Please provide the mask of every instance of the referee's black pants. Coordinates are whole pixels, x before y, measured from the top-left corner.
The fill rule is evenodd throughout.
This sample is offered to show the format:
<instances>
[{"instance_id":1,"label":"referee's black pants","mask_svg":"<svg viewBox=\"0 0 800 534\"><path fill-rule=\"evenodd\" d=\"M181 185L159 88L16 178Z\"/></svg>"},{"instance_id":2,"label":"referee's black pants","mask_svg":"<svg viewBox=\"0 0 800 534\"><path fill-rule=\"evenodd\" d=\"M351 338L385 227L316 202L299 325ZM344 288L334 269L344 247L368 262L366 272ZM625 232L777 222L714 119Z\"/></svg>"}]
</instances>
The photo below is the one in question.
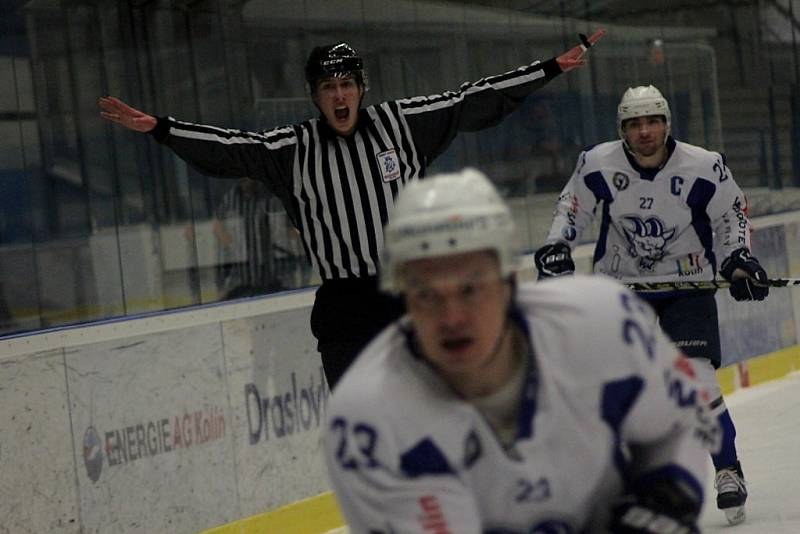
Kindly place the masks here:
<instances>
[{"instance_id":1,"label":"referee's black pants","mask_svg":"<svg viewBox=\"0 0 800 534\"><path fill-rule=\"evenodd\" d=\"M385 327L405 313L402 299L380 292L378 278L374 276L359 278L324 281L317 291L311 317L311 329L318 342L318 346L328 386L332 390L343 374L363 348Z\"/></svg>"}]
</instances>

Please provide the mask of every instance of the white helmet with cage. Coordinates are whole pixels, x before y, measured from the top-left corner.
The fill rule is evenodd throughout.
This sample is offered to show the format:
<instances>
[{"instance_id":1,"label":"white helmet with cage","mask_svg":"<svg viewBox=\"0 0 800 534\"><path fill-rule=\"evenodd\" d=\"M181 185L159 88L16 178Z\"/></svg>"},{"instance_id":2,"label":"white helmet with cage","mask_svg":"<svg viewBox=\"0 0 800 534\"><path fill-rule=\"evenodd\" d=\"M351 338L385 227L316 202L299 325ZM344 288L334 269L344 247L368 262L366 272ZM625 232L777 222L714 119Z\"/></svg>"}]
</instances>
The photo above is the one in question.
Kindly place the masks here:
<instances>
[{"instance_id":1,"label":"white helmet with cage","mask_svg":"<svg viewBox=\"0 0 800 534\"><path fill-rule=\"evenodd\" d=\"M671 128L671 115L668 103L659 90L652 85L628 88L623 95L617 110L617 127L620 138L624 141L626 140L623 128L623 122L628 119L649 116L660 115L665 117L666 127L666 135L669 136Z\"/></svg>"},{"instance_id":2,"label":"white helmet with cage","mask_svg":"<svg viewBox=\"0 0 800 534\"><path fill-rule=\"evenodd\" d=\"M507 277L516 271L517 254L514 245L514 225L510 210L488 178L482 173L474 169L468 168L456 173L435 175L409 184L401 191L397 198L385 230L385 242L382 261L381 282L383 290L397 294L401 292L398 282L398 272L404 263L413 260L484 250L494 251L497 255L502 276Z\"/></svg>"}]
</instances>

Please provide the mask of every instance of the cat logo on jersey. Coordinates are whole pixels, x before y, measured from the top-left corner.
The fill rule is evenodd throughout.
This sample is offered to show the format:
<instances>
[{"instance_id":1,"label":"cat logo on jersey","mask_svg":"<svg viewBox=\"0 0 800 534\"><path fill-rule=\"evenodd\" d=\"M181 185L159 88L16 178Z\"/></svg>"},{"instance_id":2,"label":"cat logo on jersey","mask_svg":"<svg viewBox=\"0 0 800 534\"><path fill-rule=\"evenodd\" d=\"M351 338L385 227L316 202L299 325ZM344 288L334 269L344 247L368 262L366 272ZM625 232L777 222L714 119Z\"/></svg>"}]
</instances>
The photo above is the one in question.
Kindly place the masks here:
<instances>
[{"instance_id":1,"label":"cat logo on jersey","mask_svg":"<svg viewBox=\"0 0 800 534\"><path fill-rule=\"evenodd\" d=\"M676 228L666 230L663 222L656 217L649 217L644 220L634 215L622 217L622 227L629 243L628 253L633 257L639 257L639 270L651 271L656 263L665 256L667 243L675 236Z\"/></svg>"},{"instance_id":2,"label":"cat logo on jersey","mask_svg":"<svg viewBox=\"0 0 800 534\"><path fill-rule=\"evenodd\" d=\"M614 174L612 181L613 184L618 191L622 191L626 189L629 185L629 177L625 174L621 172L618 172Z\"/></svg>"},{"instance_id":3,"label":"cat logo on jersey","mask_svg":"<svg viewBox=\"0 0 800 534\"><path fill-rule=\"evenodd\" d=\"M400 166L398 157L395 149L390 149L376 155L382 178L384 182L390 182L395 180L400 177Z\"/></svg>"}]
</instances>

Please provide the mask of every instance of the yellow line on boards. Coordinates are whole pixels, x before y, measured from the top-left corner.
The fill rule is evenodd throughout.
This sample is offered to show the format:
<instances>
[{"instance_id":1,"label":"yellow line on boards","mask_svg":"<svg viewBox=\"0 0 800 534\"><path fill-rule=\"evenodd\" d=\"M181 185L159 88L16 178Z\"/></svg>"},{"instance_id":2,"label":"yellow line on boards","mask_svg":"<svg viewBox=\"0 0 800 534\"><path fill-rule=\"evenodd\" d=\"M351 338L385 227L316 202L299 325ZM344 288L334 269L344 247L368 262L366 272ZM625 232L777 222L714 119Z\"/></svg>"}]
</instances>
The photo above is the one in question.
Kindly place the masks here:
<instances>
[{"instance_id":1,"label":"yellow line on boards","mask_svg":"<svg viewBox=\"0 0 800 534\"><path fill-rule=\"evenodd\" d=\"M794 371L800 370L800 345L795 345L719 369L717 375L723 394L729 394L741 387L754 386L772 380L781 378Z\"/></svg>"},{"instance_id":2,"label":"yellow line on boards","mask_svg":"<svg viewBox=\"0 0 800 534\"><path fill-rule=\"evenodd\" d=\"M321 534L328 533L344 534L348 531L342 528L345 522L332 491L289 504L271 511L246 518L204 531L199 534Z\"/></svg>"}]
</instances>

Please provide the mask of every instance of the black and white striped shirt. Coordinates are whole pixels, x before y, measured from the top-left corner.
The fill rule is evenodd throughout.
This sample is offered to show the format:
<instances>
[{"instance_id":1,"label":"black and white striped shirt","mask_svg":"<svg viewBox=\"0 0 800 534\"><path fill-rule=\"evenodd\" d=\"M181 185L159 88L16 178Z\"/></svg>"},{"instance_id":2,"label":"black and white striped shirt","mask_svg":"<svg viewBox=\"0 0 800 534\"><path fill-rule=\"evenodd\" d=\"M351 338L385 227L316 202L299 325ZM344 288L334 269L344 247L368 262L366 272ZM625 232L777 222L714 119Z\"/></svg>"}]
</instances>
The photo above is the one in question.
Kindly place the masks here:
<instances>
[{"instance_id":1,"label":"black and white striped shirt","mask_svg":"<svg viewBox=\"0 0 800 534\"><path fill-rule=\"evenodd\" d=\"M297 124L257 133L194 124L161 117L153 135L202 173L220 177L252 177L263 181L280 199L296 227L300 230L307 255L324 281L372 276L376 274L383 241L383 228L398 191L409 181L424 177L427 166L448 147L459 131L474 131L494 126L521 104L525 97L561 72L555 59L531 64L503 74L465 83L458 90L436 95L397 100L360 109L356 131L348 137L338 136L323 119L316 118Z\"/></svg>"}]
</instances>

